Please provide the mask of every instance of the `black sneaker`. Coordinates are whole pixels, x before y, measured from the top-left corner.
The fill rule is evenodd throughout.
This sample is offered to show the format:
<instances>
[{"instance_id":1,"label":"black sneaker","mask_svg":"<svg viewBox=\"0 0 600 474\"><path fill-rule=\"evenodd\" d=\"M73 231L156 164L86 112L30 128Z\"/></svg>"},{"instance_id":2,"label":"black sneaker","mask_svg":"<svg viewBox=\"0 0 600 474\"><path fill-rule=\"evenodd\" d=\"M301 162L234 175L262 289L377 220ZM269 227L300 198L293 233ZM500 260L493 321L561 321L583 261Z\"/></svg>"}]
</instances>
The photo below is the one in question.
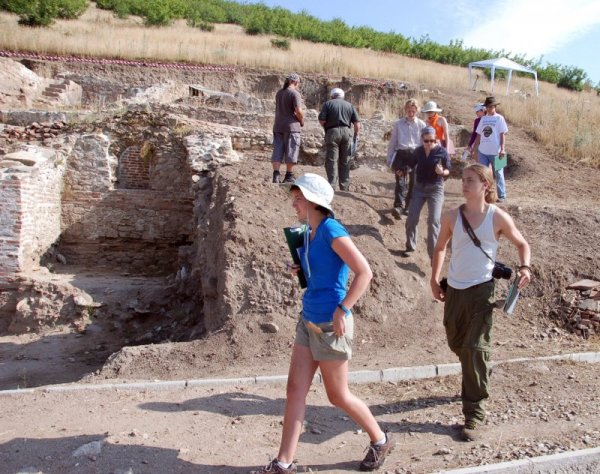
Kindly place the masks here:
<instances>
[{"instance_id":1,"label":"black sneaker","mask_svg":"<svg viewBox=\"0 0 600 474\"><path fill-rule=\"evenodd\" d=\"M273 171L273 175L272 182L276 184L277 184L281 183L281 179L280 172L278 171Z\"/></svg>"},{"instance_id":2,"label":"black sneaker","mask_svg":"<svg viewBox=\"0 0 600 474\"><path fill-rule=\"evenodd\" d=\"M396 207L392 209L391 213L393 217L397 220L400 220L402 216L402 208L400 207Z\"/></svg>"},{"instance_id":3,"label":"black sneaker","mask_svg":"<svg viewBox=\"0 0 600 474\"><path fill-rule=\"evenodd\" d=\"M291 172L286 172L283 181L283 183L293 183L295 179L293 173Z\"/></svg>"},{"instance_id":4,"label":"black sneaker","mask_svg":"<svg viewBox=\"0 0 600 474\"><path fill-rule=\"evenodd\" d=\"M296 467L292 462L289 468L284 468L279 465L277 460L275 457L270 463L263 467L257 470L250 471L250 474L294 474L297 472Z\"/></svg>"},{"instance_id":5,"label":"black sneaker","mask_svg":"<svg viewBox=\"0 0 600 474\"><path fill-rule=\"evenodd\" d=\"M369 445L367 454L360 465L360 471L372 471L377 469L383 465L386 457L392 450L394 446L393 438L390 433L386 433L386 442L381 445L376 445L372 443Z\"/></svg>"}]
</instances>

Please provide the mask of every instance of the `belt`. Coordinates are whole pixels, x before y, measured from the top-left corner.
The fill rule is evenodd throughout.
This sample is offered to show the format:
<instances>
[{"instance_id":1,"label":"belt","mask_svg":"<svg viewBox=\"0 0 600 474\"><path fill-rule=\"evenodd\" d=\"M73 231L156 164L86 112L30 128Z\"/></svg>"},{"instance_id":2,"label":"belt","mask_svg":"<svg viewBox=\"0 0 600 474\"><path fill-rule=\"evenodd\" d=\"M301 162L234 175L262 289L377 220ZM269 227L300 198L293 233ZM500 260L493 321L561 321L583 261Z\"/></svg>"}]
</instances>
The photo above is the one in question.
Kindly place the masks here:
<instances>
[{"instance_id":1,"label":"belt","mask_svg":"<svg viewBox=\"0 0 600 474\"><path fill-rule=\"evenodd\" d=\"M350 126L342 125L335 125L337 126L332 126L325 128L326 131L330 129L337 128L350 128Z\"/></svg>"}]
</instances>

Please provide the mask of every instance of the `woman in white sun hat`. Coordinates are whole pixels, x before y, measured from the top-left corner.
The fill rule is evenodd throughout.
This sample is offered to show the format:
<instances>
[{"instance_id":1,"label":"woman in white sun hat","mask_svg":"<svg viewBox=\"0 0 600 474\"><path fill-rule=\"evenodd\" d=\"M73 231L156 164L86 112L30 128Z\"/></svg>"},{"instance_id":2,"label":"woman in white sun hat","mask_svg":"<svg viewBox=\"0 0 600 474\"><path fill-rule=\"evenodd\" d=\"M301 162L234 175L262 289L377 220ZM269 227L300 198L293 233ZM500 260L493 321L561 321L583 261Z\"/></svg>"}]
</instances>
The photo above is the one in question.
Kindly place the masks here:
<instances>
[{"instance_id":1,"label":"woman in white sun hat","mask_svg":"<svg viewBox=\"0 0 600 474\"><path fill-rule=\"evenodd\" d=\"M368 262L352 241L347 231L334 217L331 202L335 193L326 179L313 173L306 173L289 185L293 207L299 220L308 224L304 245L299 250L301 265L293 265L293 274L302 268L308 283L303 296L302 316L298 323L289 369L282 436L278 456L266 466L251 473L257 474L270 473L288 474L297 472L293 463L304 420L307 395L318 367L320 370L329 401L346 412L370 437L371 443L360 466L361 470L373 470L380 467L393 446L392 436L383 432L366 404L350 392L348 385L348 367L352 352L353 322L352 307L365 292L373 275ZM354 275L350 287L346 290L350 270Z\"/></svg>"},{"instance_id":2,"label":"woman in white sun hat","mask_svg":"<svg viewBox=\"0 0 600 474\"><path fill-rule=\"evenodd\" d=\"M446 118L440 115L442 109L438 107L437 103L433 101L429 101L422 107L421 111L427 115L426 123L435 129L436 133L436 138L444 148L448 149L449 143L448 124ZM448 152L452 155L453 150Z\"/></svg>"}]
</instances>

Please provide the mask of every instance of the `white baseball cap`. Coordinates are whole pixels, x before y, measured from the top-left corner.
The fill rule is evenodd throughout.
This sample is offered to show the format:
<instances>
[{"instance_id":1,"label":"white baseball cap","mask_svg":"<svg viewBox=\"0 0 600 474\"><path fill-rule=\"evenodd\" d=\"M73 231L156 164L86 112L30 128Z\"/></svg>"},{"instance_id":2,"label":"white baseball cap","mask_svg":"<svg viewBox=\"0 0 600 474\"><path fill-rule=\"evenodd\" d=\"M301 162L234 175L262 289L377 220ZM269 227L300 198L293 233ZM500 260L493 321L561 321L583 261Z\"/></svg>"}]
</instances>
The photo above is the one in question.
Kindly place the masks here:
<instances>
[{"instance_id":1,"label":"white baseball cap","mask_svg":"<svg viewBox=\"0 0 600 474\"><path fill-rule=\"evenodd\" d=\"M332 98L336 98L338 97L343 99L345 96L345 95L344 91L340 88L332 88L330 92L330 97Z\"/></svg>"},{"instance_id":2,"label":"white baseball cap","mask_svg":"<svg viewBox=\"0 0 600 474\"><path fill-rule=\"evenodd\" d=\"M305 173L305 174L296 179L291 183L287 183L281 184L288 190L295 186L299 188L305 199L328 210L333 214L333 210L331 205L334 195L334 190L328 181L323 177L313 173Z\"/></svg>"},{"instance_id":3,"label":"white baseball cap","mask_svg":"<svg viewBox=\"0 0 600 474\"><path fill-rule=\"evenodd\" d=\"M475 112L481 111L485 111L486 109L486 108L483 103L477 103L479 104L475 104L474 107Z\"/></svg>"}]
</instances>

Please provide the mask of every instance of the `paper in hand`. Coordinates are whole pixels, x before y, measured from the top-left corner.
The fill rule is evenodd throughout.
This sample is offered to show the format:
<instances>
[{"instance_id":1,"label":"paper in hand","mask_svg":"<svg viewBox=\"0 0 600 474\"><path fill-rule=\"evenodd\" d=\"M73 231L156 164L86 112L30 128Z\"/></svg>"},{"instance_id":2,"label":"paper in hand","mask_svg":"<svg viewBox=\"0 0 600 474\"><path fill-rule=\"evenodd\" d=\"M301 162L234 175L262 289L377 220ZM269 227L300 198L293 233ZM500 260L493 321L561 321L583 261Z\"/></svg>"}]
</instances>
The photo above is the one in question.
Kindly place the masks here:
<instances>
[{"instance_id":1,"label":"paper in hand","mask_svg":"<svg viewBox=\"0 0 600 474\"><path fill-rule=\"evenodd\" d=\"M503 311L507 314L512 314L515 308L520 295L520 291L518 288L519 277L518 273L508 291L505 302L503 307Z\"/></svg>"}]
</instances>

